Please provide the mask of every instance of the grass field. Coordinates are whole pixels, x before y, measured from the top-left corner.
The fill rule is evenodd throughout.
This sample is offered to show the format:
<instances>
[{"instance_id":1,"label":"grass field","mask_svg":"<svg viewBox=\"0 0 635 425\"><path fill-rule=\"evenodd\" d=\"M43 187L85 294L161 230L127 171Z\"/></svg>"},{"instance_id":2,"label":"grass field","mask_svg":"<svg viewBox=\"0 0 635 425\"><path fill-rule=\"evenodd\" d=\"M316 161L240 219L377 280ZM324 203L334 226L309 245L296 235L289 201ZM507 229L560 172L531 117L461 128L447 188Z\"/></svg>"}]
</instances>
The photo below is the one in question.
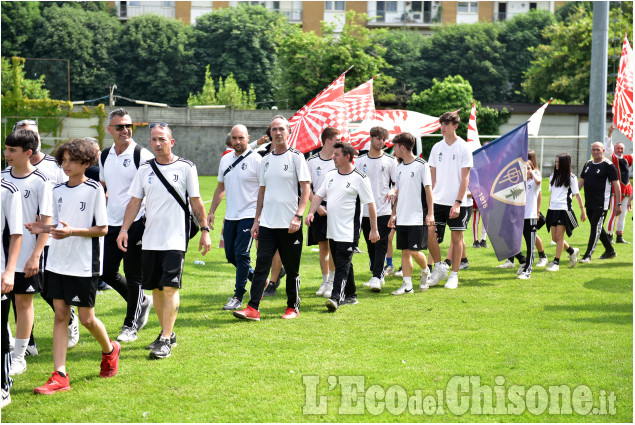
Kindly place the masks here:
<instances>
[{"instance_id":1,"label":"grass field","mask_svg":"<svg viewBox=\"0 0 635 425\"><path fill-rule=\"evenodd\" d=\"M579 264L571 270L565 255L559 273L536 269L528 282L516 279L515 270L500 270L492 249L473 249L471 232L466 233L470 269L460 273L460 289L452 291L437 287L413 295L393 296L389 293L400 285L399 277L388 278L385 289L377 295L360 286L370 278L366 253L354 255L359 304L340 308L335 314L327 314L323 298L314 295L321 279L317 253L305 247L301 268L301 316L295 321L280 320L286 304L284 292L261 302L262 322L246 323L221 310L234 285L234 268L225 262L223 249L218 249L219 228L212 232L212 251L202 258L192 243L186 259L180 310L175 329L179 343L168 360L152 361L144 348L160 331L154 310L138 340L123 346L118 376L106 380L99 378L100 347L83 327L79 344L68 353L67 367L73 391L47 396L35 396L32 389L45 383L52 371L52 310L37 296L35 334L41 355L28 359L28 371L14 379L11 405L2 410L2 422L610 422L633 422L633 245L615 245L619 257L605 262L597 259L603 250L600 246L591 264ZM113 339L118 335L125 312L124 302L113 289L97 296L96 312ZM589 235L589 224L584 222L569 241L583 252ZM203 199L210 200L216 184L216 177L200 177ZM543 227L540 232L550 260L556 252ZM554 387L571 394L559 409ZM632 241L632 220L629 212L625 234ZM479 400L491 393L494 401L481 408ZM194 260L205 260L206 266L194 265Z\"/></svg>"}]
</instances>

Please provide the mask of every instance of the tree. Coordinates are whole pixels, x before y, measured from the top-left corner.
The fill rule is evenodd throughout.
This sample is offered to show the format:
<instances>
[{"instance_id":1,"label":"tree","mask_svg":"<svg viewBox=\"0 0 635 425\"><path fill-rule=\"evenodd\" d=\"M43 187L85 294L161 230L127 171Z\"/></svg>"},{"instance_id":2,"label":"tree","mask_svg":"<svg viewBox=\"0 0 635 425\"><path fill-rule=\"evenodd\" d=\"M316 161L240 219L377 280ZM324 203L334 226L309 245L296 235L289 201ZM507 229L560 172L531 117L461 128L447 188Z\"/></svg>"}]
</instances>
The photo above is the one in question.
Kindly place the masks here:
<instances>
[{"instance_id":1,"label":"tree","mask_svg":"<svg viewBox=\"0 0 635 425\"><path fill-rule=\"evenodd\" d=\"M133 18L123 27L119 43L113 47L112 56L117 65L116 82L118 87L117 92L126 97L148 101L182 105L186 104L188 95L196 86L195 68L193 64L193 51L187 42L192 36L191 28L176 20L154 15L142 15Z\"/></svg>"},{"instance_id":2,"label":"tree","mask_svg":"<svg viewBox=\"0 0 635 425\"><path fill-rule=\"evenodd\" d=\"M15 57L10 60L2 56L1 62L2 82L1 90L2 96L14 97L14 95L19 98L23 97L31 99L49 99L50 93L44 86L45 75L41 75L37 80L27 79L24 70L24 58Z\"/></svg>"},{"instance_id":3,"label":"tree","mask_svg":"<svg viewBox=\"0 0 635 425\"><path fill-rule=\"evenodd\" d=\"M20 55L25 56L30 52L32 38L35 34L36 23L40 17L39 2L22 1L10 2L1 2L1 41L2 53L5 56L16 56Z\"/></svg>"},{"instance_id":4,"label":"tree","mask_svg":"<svg viewBox=\"0 0 635 425\"><path fill-rule=\"evenodd\" d=\"M252 84L248 93L239 88L232 72L227 78L224 83L222 77L219 77L219 87L217 92L210 71L210 66L206 66L205 82L201 92L194 94L190 93L188 100L188 106L203 105L226 105L241 109L256 109L256 98L254 88Z\"/></svg>"},{"instance_id":5,"label":"tree","mask_svg":"<svg viewBox=\"0 0 635 425\"><path fill-rule=\"evenodd\" d=\"M193 48L199 69L208 64L211 68L211 78L227 78L232 72L239 87L247 91L252 83L256 96L260 101L269 102L276 99L275 75L278 43L285 32L291 29L285 17L278 13L272 12L261 6L240 5L242 6L215 10L198 18L195 25ZM200 79L197 86L201 85Z\"/></svg>"}]
</instances>

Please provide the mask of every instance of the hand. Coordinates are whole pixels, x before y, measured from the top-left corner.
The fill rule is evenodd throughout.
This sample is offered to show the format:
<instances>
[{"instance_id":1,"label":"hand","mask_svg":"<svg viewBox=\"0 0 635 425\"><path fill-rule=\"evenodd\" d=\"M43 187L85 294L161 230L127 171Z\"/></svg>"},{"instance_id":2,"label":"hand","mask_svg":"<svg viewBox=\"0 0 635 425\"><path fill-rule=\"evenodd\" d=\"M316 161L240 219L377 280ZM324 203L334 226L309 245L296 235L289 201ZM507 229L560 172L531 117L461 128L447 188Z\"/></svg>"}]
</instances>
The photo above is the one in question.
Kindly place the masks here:
<instances>
[{"instance_id":1,"label":"hand","mask_svg":"<svg viewBox=\"0 0 635 425\"><path fill-rule=\"evenodd\" d=\"M613 130L614 132L615 126L612 124L611 124L608 129L608 137L611 138L612 136Z\"/></svg>"},{"instance_id":2,"label":"hand","mask_svg":"<svg viewBox=\"0 0 635 425\"><path fill-rule=\"evenodd\" d=\"M6 271L2 274L1 281L1 293L4 294L11 292L13 290L14 282L14 277L15 273L14 271L4 270Z\"/></svg>"},{"instance_id":3,"label":"hand","mask_svg":"<svg viewBox=\"0 0 635 425\"><path fill-rule=\"evenodd\" d=\"M258 239L259 229L259 222L256 220L255 220L251 230L250 232L253 239L256 240Z\"/></svg>"},{"instance_id":4,"label":"hand","mask_svg":"<svg viewBox=\"0 0 635 425\"><path fill-rule=\"evenodd\" d=\"M629 196L629 198L627 206L628 211L632 211L632 200Z\"/></svg>"},{"instance_id":5,"label":"hand","mask_svg":"<svg viewBox=\"0 0 635 425\"><path fill-rule=\"evenodd\" d=\"M449 216L450 219L453 219L458 217L460 212L460 203L459 205L456 201L453 206L451 208Z\"/></svg>"},{"instance_id":6,"label":"hand","mask_svg":"<svg viewBox=\"0 0 635 425\"><path fill-rule=\"evenodd\" d=\"M31 256L27 262L24 268L25 277L28 278L36 275L39 271L39 265L40 257Z\"/></svg>"},{"instance_id":7,"label":"hand","mask_svg":"<svg viewBox=\"0 0 635 425\"><path fill-rule=\"evenodd\" d=\"M297 232L300 228L302 223L301 219L294 215L290 223L288 233L293 233Z\"/></svg>"},{"instance_id":8,"label":"hand","mask_svg":"<svg viewBox=\"0 0 635 425\"><path fill-rule=\"evenodd\" d=\"M586 221L587 217L585 212L586 211L582 210L581 215L581 220L582 222Z\"/></svg>"},{"instance_id":9,"label":"hand","mask_svg":"<svg viewBox=\"0 0 635 425\"><path fill-rule=\"evenodd\" d=\"M317 212L320 216L324 216L323 217L327 215L327 210L321 205L320 205L317 210Z\"/></svg>"},{"instance_id":10,"label":"hand","mask_svg":"<svg viewBox=\"0 0 635 425\"><path fill-rule=\"evenodd\" d=\"M211 241L210 236L208 231L201 231L201 233L199 245L199 251L203 250L202 251L202 255L204 256L211 248Z\"/></svg>"},{"instance_id":11,"label":"hand","mask_svg":"<svg viewBox=\"0 0 635 425\"><path fill-rule=\"evenodd\" d=\"M123 252L127 252L128 236L127 232L120 232L118 236L116 241L119 249L123 251Z\"/></svg>"},{"instance_id":12,"label":"hand","mask_svg":"<svg viewBox=\"0 0 635 425\"><path fill-rule=\"evenodd\" d=\"M426 215L426 225L429 226L434 226L435 222L434 216L431 212L430 214Z\"/></svg>"},{"instance_id":13,"label":"hand","mask_svg":"<svg viewBox=\"0 0 635 425\"><path fill-rule=\"evenodd\" d=\"M215 217L213 212L211 211L210 211L207 217L208 226L210 227L210 230L214 230L214 225L213 227L214 221L214 217Z\"/></svg>"},{"instance_id":14,"label":"hand","mask_svg":"<svg viewBox=\"0 0 635 425\"><path fill-rule=\"evenodd\" d=\"M264 135L257 140L257 146L260 146L264 144L269 142L269 140L268 136Z\"/></svg>"},{"instance_id":15,"label":"hand","mask_svg":"<svg viewBox=\"0 0 635 425\"><path fill-rule=\"evenodd\" d=\"M370 238L369 238L372 243L376 243L380 238L378 231L375 229L373 230L371 230L370 234Z\"/></svg>"},{"instance_id":16,"label":"hand","mask_svg":"<svg viewBox=\"0 0 635 425\"><path fill-rule=\"evenodd\" d=\"M314 215L313 213L309 213L305 219L305 224L310 227L314 219Z\"/></svg>"},{"instance_id":17,"label":"hand","mask_svg":"<svg viewBox=\"0 0 635 425\"><path fill-rule=\"evenodd\" d=\"M50 230L51 236L55 239L59 240L64 239L72 235L72 228L66 223L60 220L59 223L64 227L60 228L53 228L53 226Z\"/></svg>"},{"instance_id":18,"label":"hand","mask_svg":"<svg viewBox=\"0 0 635 425\"><path fill-rule=\"evenodd\" d=\"M387 227L395 229L396 216L391 216L387 225Z\"/></svg>"},{"instance_id":19,"label":"hand","mask_svg":"<svg viewBox=\"0 0 635 425\"><path fill-rule=\"evenodd\" d=\"M39 216L36 215L36 221L31 223L27 223L24 225L26 229L30 231L32 234L36 234L43 233L44 231L44 227L41 222Z\"/></svg>"},{"instance_id":20,"label":"hand","mask_svg":"<svg viewBox=\"0 0 635 425\"><path fill-rule=\"evenodd\" d=\"M615 210L615 215L618 216L621 214L622 210L622 206L620 205L616 205Z\"/></svg>"},{"instance_id":21,"label":"hand","mask_svg":"<svg viewBox=\"0 0 635 425\"><path fill-rule=\"evenodd\" d=\"M391 189L386 195L384 199L384 201L388 200L391 202L389 203L394 203L396 199L396 193Z\"/></svg>"}]
</instances>

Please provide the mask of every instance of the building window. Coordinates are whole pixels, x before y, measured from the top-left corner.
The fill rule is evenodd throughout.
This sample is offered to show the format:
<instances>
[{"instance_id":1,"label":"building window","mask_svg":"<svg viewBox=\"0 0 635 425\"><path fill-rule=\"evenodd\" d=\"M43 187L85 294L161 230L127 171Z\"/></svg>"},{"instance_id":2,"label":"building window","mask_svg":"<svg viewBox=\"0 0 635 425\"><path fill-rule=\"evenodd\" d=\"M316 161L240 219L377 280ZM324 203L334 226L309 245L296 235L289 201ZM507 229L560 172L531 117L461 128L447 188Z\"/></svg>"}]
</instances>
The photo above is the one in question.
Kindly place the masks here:
<instances>
[{"instance_id":1,"label":"building window","mask_svg":"<svg viewBox=\"0 0 635 425\"><path fill-rule=\"evenodd\" d=\"M498 3L497 21L504 21L506 18L507 7L507 3Z\"/></svg>"},{"instance_id":2,"label":"building window","mask_svg":"<svg viewBox=\"0 0 635 425\"><path fill-rule=\"evenodd\" d=\"M386 11L389 12L396 12L397 10L397 1L386 1L385 3Z\"/></svg>"},{"instance_id":3,"label":"building window","mask_svg":"<svg viewBox=\"0 0 635 425\"><path fill-rule=\"evenodd\" d=\"M458 4L457 9L458 13L473 14L477 14L478 12L478 2L458 2Z\"/></svg>"},{"instance_id":4,"label":"building window","mask_svg":"<svg viewBox=\"0 0 635 425\"><path fill-rule=\"evenodd\" d=\"M127 3L131 6L140 6L140 1L130 1L128 2L120 2L123 4Z\"/></svg>"},{"instance_id":5,"label":"building window","mask_svg":"<svg viewBox=\"0 0 635 425\"><path fill-rule=\"evenodd\" d=\"M172 1L162 1L161 3L162 7L164 7L168 8L173 6Z\"/></svg>"},{"instance_id":6,"label":"building window","mask_svg":"<svg viewBox=\"0 0 635 425\"><path fill-rule=\"evenodd\" d=\"M345 11L345 1L326 1L324 2L325 6L325 11Z\"/></svg>"},{"instance_id":7,"label":"building window","mask_svg":"<svg viewBox=\"0 0 635 425\"><path fill-rule=\"evenodd\" d=\"M529 4L529 8L530 10L537 9L537 3L533 2L530 2Z\"/></svg>"}]
</instances>

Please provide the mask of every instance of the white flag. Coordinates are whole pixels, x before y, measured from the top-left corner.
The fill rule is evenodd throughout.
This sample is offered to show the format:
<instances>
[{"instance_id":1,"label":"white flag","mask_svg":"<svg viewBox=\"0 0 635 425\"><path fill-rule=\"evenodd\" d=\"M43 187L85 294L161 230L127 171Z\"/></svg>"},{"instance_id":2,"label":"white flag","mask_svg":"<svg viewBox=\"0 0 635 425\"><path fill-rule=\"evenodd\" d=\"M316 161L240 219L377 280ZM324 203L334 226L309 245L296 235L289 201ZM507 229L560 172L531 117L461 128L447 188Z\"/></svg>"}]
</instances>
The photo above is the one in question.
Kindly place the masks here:
<instances>
[{"instance_id":1,"label":"white flag","mask_svg":"<svg viewBox=\"0 0 635 425\"><path fill-rule=\"evenodd\" d=\"M528 127L528 134L532 136L537 136L540 127L544 112L546 108L550 103L552 98L541 107L530 117Z\"/></svg>"}]
</instances>

